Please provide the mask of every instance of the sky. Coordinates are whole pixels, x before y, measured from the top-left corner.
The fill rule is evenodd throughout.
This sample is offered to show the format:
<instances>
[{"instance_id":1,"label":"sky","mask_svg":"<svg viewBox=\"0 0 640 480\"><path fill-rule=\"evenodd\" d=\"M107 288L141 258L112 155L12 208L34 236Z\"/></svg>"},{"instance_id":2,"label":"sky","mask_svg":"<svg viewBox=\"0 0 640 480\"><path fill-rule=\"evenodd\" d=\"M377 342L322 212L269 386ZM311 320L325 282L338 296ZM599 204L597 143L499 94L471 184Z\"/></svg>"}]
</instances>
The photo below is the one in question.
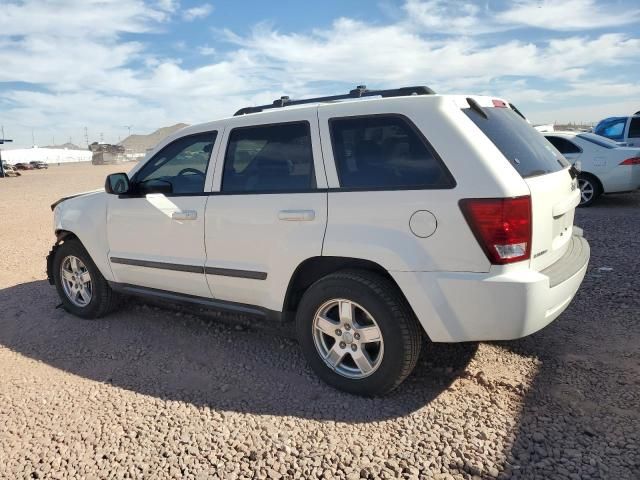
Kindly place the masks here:
<instances>
[{"instance_id":1,"label":"sky","mask_svg":"<svg viewBox=\"0 0 640 480\"><path fill-rule=\"evenodd\" d=\"M67 142L85 146L85 126L90 141L117 142L131 133L147 134L160 127L182 122L193 124L222 118L245 106L268 103L284 94L294 98L343 93L361 83L373 89L426 84L439 93L486 94L507 98L535 123L566 122L595 122L607 116L630 114L640 109L640 4L635 0L514 0L510 1L400 0L247 1L237 0L0 0L0 124L15 147Z\"/></svg>"}]
</instances>

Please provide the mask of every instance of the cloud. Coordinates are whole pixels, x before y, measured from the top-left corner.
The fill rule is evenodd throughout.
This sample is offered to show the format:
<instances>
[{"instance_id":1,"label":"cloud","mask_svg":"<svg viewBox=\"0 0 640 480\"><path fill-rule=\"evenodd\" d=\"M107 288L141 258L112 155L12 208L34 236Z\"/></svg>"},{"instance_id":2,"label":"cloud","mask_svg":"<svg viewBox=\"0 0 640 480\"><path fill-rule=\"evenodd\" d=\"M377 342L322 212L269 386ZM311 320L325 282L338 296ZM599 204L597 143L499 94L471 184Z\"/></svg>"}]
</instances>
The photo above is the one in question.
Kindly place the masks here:
<instances>
[{"instance_id":1,"label":"cloud","mask_svg":"<svg viewBox=\"0 0 640 480\"><path fill-rule=\"evenodd\" d=\"M199 6L187 9L183 12L182 17L184 20L189 22L194 20L199 19L205 18L210 15L213 10L213 6L210 4L204 4Z\"/></svg>"},{"instance_id":2,"label":"cloud","mask_svg":"<svg viewBox=\"0 0 640 480\"><path fill-rule=\"evenodd\" d=\"M198 47L198 51L201 55L206 56L216 55L217 51L215 48L208 45L203 45Z\"/></svg>"},{"instance_id":3,"label":"cloud","mask_svg":"<svg viewBox=\"0 0 640 480\"><path fill-rule=\"evenodd\" d=\"M529 27L558 31L571 31L597 29L631 24L640 21L640 9L620 4L616 7L598 5L595 0L516 0L505 10L492 10L487 3L481 7L475 2L464 1L453 2L445 0L407 0L403 7L409 22L426 33L458 34L471 36Z\"/></svg>"},{"instance_id":4,"label":"cloud","mask_svg":"<svg viewBox=\"0 0 640 480\"><path fill-rule=\"evenodd\" d=\"M598 6L594 0L548 0L524 1L520 0L507 10L497 14L496 19L503 24L514 24L540 28L549 30L566 31L596 29L631 24L640 20L640 9L618 5Z\"/></svg>"},{"instance_id":5,"label":"cloud","mask_svg":"<svg viewBox=\"0 0 640 480\"><path fill-rule=\"evenodd\" d=\"M483 93L508 97L526 113L549 116L557 105L579 104L580 108L607 103L632 102L640 93L628 73L639 68L640 35L590 30L598 19L591 19L585 31L527 37L514 33L527 19L505 20L531 3L519 2L498 12L478 3L407 0L398 19L375 23L340 17L326 27L307 31L281 31L266 22L242 31L216 31L216 47L191 45L188 37L172 37L166 27L175 16L182 17L191 9L181 12L177 1L107 0L60 0L54 5L44 0L6 3L0 22L0 112L6 131L24 144L29 144L31 128L50 129L57 137L80 137L83 125L95 133L104 132L106 141L117 141L124 124L145 125L150 130L181 121L197 123L229 115L240 107L270 102L284 94L299 97L340 92L362 83L379 88L425 83L440 93ZM174 47L185 41L184 51L175 48L159 53L150 46L160 37ZM590 0L567 0L587 7L601 11ZM606 16L599 23L614 21Z\"/></svg>"}]
</instances>

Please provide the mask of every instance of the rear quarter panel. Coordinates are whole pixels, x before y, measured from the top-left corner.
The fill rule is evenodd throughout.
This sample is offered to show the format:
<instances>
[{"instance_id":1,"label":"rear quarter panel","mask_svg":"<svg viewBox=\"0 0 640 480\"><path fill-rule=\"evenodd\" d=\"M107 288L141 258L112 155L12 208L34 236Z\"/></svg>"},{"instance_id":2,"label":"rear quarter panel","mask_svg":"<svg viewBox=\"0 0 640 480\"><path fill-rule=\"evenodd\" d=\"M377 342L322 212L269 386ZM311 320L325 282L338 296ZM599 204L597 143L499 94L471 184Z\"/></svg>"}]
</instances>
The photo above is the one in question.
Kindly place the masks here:
<instances>
[{"instance_id":1,"label":"rear quarter panel","mask_svg":"<svg viewBox=\"0 0 640 480\"><path fill-rule=\"evenodd\" d=\"M503 197L526 195L530 192L525 183L488 138L482 134L451 97L428 96L345 103L318 107L318 111L324 158L329 186L328 224L323 249L323 255L362 258L376 262L389 271L453 271L488 272L490 264L462 215L458 202L464 198ZM456 186L451 189L364 191L342 191L340 187L334 161L328 121L334 117L381 114L401 114L414 123L437 152L456 181ZM421 238L413 234L409 225L411 216L418 210L429 210L437 219L436 232L427 238Z\"/></svg>"}]
</instances>

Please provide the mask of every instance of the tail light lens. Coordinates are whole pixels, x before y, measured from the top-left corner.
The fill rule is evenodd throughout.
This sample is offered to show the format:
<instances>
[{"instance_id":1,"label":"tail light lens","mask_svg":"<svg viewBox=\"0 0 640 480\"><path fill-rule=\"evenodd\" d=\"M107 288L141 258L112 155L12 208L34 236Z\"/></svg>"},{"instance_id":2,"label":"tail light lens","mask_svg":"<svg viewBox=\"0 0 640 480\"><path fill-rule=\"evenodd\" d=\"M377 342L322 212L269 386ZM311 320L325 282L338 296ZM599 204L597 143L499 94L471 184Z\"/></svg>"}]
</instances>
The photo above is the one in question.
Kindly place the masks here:
<instances>
[{"instance_id":1,"label":"tail light lens","mask_svg":"<svg viewBox=\"0 0 640 480\"><path fill-rule=\"evenodd\" d=\"M633 158L629 158L620 163L620 165L640 165L640 157L631 157Z\"/></svg>"},{"instance_id":2,"label":"tail light lens","mask_svg":"<svg viewBox=\"0 0 640 480\"><path fill-rule=\"evenodd\" d=\"M531 196L513 198L477 199L465 199L460 201L460 206L467 222L491 263L501 265L530 259L532 230L531 213Z\"/></svg>"}]
</instances>

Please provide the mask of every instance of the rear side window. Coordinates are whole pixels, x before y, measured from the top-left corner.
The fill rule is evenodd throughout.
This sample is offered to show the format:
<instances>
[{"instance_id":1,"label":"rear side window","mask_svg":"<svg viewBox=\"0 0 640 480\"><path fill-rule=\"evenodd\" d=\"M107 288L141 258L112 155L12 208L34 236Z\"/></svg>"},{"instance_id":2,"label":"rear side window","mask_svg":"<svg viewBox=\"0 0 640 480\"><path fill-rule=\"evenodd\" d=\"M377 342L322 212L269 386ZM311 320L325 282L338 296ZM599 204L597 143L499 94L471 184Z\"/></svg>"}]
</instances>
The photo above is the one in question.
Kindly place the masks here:
<instances>
[{"instance_id":1,"label":"rear side window","mask_svg":"<svg viewBox=\"0 0 640 480\"><path fill-rule=\"evenodd\" d=\"M555 136L544 136L560 153L564 154L568 154L581 153L581 149L577 145L570 141L564 138Z\"/></svg>"},{"instance_id":2,"label":"rear side window","mask_svg":"<svg viewBox=\"0 0 640 480\"><path fill-rule=\"evenodd\" d=\"M559 171L570 165L566 160L545 138L530 125L513 111L507 108L482 108L482 112L486 113L486 118L472 108L462 110L496 146L523 178L538 176Z\"/></svg>"},{"instance_id":3,"label":"rear side window","mask_svg":"<svg viewBox=\"0 0 640 480\"><path fill-rule=\"evenodd\" d=\"M334 156L341 187L371 189L451 188L456 185L451 176L435 153L413 125L405 118L399 115L372 115L374 116L336 118L330 119L330 129Z\"/></svg>"},{"instance_id":4,"label":"rear side window","mask_svg":"<svg viewBox=\"0 0 640 480\"><path fill-rule=\"evenodd\" d=\"M306 191L315 188L315 179L309 122L290 123L237 128L231 132L226 153L222 183L222 192L253 192L257 193Z\"/></svg>"}]
</instances>

